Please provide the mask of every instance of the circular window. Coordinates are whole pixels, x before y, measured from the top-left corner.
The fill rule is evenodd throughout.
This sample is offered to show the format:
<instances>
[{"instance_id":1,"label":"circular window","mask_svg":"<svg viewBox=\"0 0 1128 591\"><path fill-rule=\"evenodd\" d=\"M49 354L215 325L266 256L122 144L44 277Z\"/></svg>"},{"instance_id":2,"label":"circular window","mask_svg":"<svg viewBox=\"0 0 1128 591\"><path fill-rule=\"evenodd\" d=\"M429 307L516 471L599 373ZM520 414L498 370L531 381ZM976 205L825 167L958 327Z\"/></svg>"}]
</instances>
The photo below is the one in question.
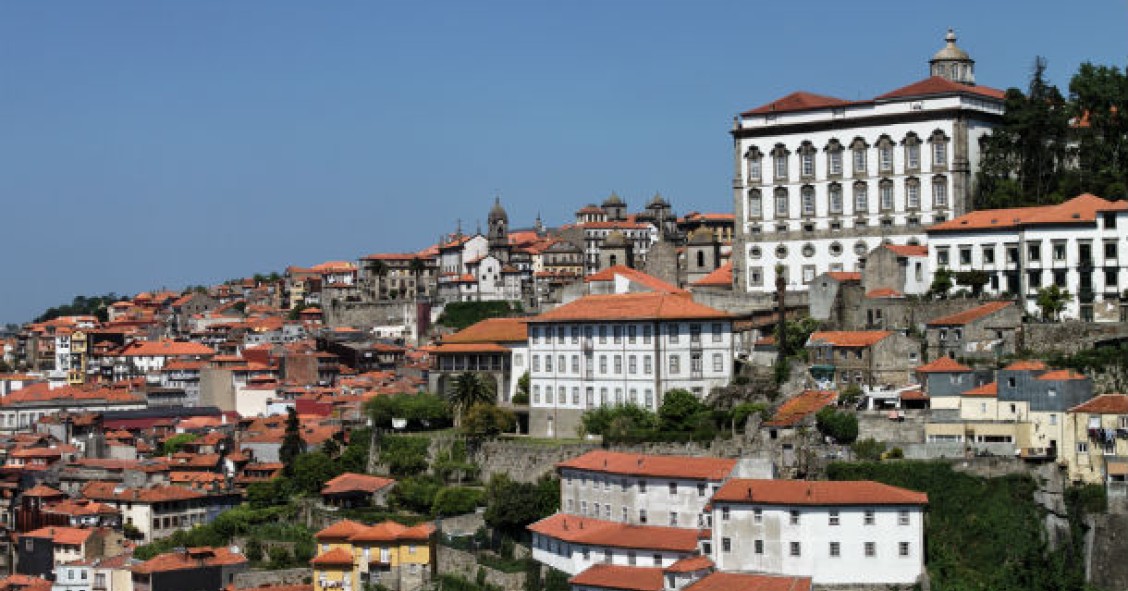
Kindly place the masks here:
<instances>
[{"instance_id":1,"label":"circular window","mask_svg":"<svg viewBox=\"0 0 1128 591\"><path fill-rule=\"evenodd\" d=\"M858 256L862 256L866 254L868 249L866 243L860 240L854 245L854 251Z\"/></svg>"},{"instance_id":2,"label":"circular window","mask_svg":"<svg viewBox=\"0 0 1128 591\"><path fill-rule=\"evenodd\" d=\"M838 242L834 242L829 246L829 251L832 256L839 256L842 254L843 250L842 244Z\"/></svg>"},{"instance_id":3,"label":"circular window","mask_svg":"<svg viewBox=\"0 0 1128 591\"><path fill-rule=\"evenodd\" d=\"M815 248L812 243L807 243L803 245L802 251L803 255L808 258L815 256Z\"/></svg>"},{"instance_id":4,"label":"circular window","mask_svg":"<svg viewBox=\"0 0 1128 591\"><path fill-rule=\"evenodd\" d=\"M761 248L757 246L753 246L750 250L750 257L754 259L758 259L762 257L762 252Z\"/></svg>"},{"instance_id":5,"label":"circular window","mask_svg":"<svg viewBox=\"0 0 1128 591\"><path fill-rule=\"evenodd\" d=\"M788 251L786 246L781 244L775 250L775 254L776 258L782 259L787 257Z\"/></svg>"}]
</instances>

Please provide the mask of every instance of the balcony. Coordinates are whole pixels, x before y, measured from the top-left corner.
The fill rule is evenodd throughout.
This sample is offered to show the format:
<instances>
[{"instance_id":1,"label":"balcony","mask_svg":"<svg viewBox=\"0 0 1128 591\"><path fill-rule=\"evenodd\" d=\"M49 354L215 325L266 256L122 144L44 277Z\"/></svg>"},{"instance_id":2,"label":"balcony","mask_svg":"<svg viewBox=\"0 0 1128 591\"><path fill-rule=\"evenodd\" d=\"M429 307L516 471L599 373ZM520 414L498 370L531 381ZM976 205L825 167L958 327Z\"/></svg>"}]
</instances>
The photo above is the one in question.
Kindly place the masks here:
<instances>
[{"instance_id":1,"label":"balcony","mask_svg":"<svg viewBox=\"0 0 1128 591\"><path fill-rule=\"evenodd\" d=\"M1034 461L1050 461L1056 458L1057 449L1054 447L1031 447L1020 449L1020 458L1025 460Z\"/></svg>"}]
</instances>

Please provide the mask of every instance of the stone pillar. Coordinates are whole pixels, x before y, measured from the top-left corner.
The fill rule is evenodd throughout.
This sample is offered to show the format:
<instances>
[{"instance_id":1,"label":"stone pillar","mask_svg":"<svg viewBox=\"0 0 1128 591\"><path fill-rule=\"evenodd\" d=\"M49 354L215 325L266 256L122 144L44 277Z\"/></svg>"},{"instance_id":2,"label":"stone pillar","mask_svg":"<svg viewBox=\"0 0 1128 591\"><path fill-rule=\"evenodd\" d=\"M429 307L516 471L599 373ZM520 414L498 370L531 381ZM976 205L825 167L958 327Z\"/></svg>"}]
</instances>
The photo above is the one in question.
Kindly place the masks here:
<instances>
[{"instance_id":1,"label":"stone pillar","mask_svg":"<svg viewBox=\"0 0 1128 591\"><path fill-rule=\"evenodd\" d=\"M745 229L747 214L744 208L745 202L743 198L744 187L742 180L742 157L740 149L740 141L737 133L740 123L739 117L735 117L733 125L733 144L734 164L732 182L734 206L734 222L731 257L734 293L747 293L746 276L746 265L747 235Z\"/></svg>"},{"instance_id":2,"label":"stone pillar","mask_svg":"<svg viewBox=\"0 0 1128 591\"><path fill-rule=\"evenodd\" d=\"M963 215L970 209L969 204L971 191L970 150L967 115L959 114L955 121L953 131L953 158L951 175L953 182L953 198L952 202L953 218Z\"/></svg>"}]
</instances>

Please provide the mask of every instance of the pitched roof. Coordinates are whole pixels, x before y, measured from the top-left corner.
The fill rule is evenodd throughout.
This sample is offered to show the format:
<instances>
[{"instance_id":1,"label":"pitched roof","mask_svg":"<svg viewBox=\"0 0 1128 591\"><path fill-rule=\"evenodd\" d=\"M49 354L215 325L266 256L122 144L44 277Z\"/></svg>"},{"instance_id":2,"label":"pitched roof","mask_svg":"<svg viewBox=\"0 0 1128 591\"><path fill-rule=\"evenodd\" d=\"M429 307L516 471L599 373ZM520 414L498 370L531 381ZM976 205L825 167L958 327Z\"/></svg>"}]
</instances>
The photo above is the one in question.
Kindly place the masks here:
<instances>
[{"instance_id":1,"label":"pitched roof","mask_svg":"<svg viewBox=\"0 0 1128 591\"><path fill-rule=\"evenodd\" d=\"M961 94L970 94L1000 100L1005 99L1005 91L983 86L969 85L956 82L937 76L933 76L919 81L878 96L875 100L883 100L936 95Z\"/></svg>"},{"instance_id":2,"label":"pitched roof","mask_svg":"<svg viewBox=\"0 0 1128 591\"><path fill-rule=\"evenodd\" d=\"M928 248L924 245L900 245L889 243L883 245L884 248L901 256L908 257L928 257Z\"/></svg>"},{"instance_id":3,"label":"pitched roof","mask_svg":"<svg viewBox=\"0 0 1128 591\"><path fill-rule=\"evenodd\" d=\"M1041 371L1049 369L1041 360L1018 360L1003 368L1004 371Z\"/></svg>"},{"instance_id":4,"label":"pitched roof","mask_svg":"<svg viewBox=\"0 0 1128 591\"><path fill-rule=\"evenodd\" d=\"M631 591L662 591L664 587L663 578L663 569L659 567L638 567L607 564L595 564L567 581L574 586L593 587Z\"/></svg>"},{"instance_id":5,"label":"pitched roof","mask_svg":"<svg viewBox=\"0 0 1128 591\"><path fill-rule=\"evenodd\" d=\"M321 490L321 495L334 494L341 494L353 492L373 493L396 483L394 479L364 474L350 473L344 473L326 482Z\"/></svg>"},{"instance_id":6,"label":"pitched roof","mask_svg":"<svg viewBox=\"0 0 1128 591\"><path fill-rule=\"evenodd\" d=\"M527 324L524 318L489 318L476 323L456 333L443 337L443 344L452 344L506 342L527 341Z\"/></svg>"},{"instance_id":7,"label":"pitched roof","mask_svg":"<svg viewBox=\"0 0 1128 591\"><path fill-rule=\"evenodd\" d=\"M23 493L24 497L48 497L65 496L65 493L50 487L42 484L39 484L28 490Z\"/></svg>"},{"instance_id":8,"label":"pitched roof","mask_svg":"<svg viewBox=\"0 0 1128 591\"><path fill-rule=\"evenodd\" d=\"M22 534L24 536L38 538L51 538L55 544L78 545L84 544L91 536L95 530L91 529L70 527L52 526L44 527Z\"/></svg>"},{"instance_id":9,"label":"pitched roof","mask_svg":"<svg viewBox=\"0 0 1128 591\"><path fill-rule=\"evenodd\" d=\"M338 546L314 558L309 562L313 566L352 566L354 562L354 557L346 548Z\"/></svg>"},{"instance_id":10,"label":"pitched roof","mask_svg":"<svg viewBox=\"0 0 1128 591\"><path fill-rule=\"evenodd\" d=\"M901 292L892 288L879 288L868 291L864 296L868 299L893 298L903 298L906 296Z\"/></svg>"},{"instance_id":11,"label":"pitched roof","mask_svg":"<svg viewBox=\"0 0 1128 591\"><path fill-rule=\"evenodd\" d=\"M666 477L692 479L722 480L731 474L737 463L736 459L710 457L673 456L651 455L595 450L575 458L555 464L558 469L573 469L613 474L620 474L632 476Z\"/></svg>"},{"instance_id":12,"label":"pitched roof","mask_svg":"<svg viewBox=\"0 0 1128 591\"><path fill-rule=\"evenodd\" d=\"M1091 399L1070 409L1069 412L1079 413L1102 414L1128 414L1128 396L1121 394L1104 394Z\"/></svg>"},{"instance_id":13,"label":"pitched roof","mask_svg":"<svg viewBox=\"0 0 1128 591\"><path fill-rule=\"evenodd\" d=\"M991 382L966 391L961 394L964 396L987 397L997 397L997 382Z\"/></svg>"},{"instance_id":14,"label":"pitched roof","mask_svg":"<svg viewBox=\"0 0 1128 591\"><path fill-rule=\"evenodd\" d=\"M788 427L793 426L812 414L817 412L823 408L832 404L837 400L838 394L834 391L808 390L784 402L767 422L763 422L764 426L775 427Z\"/></svg>"},{"instance_id":15,"label":"pitched roof","mask_svg":"<svg viewBox=\"0 0 1128 591\"><path fill-rule=\"evenodd\" d=\"M129 357L134 356L168 357L177 356L210 356L215 354L214 350L200 343L165 340L157 341L132 341L115 352L116 355Z\"/></svg>"},{"instance_id":16,"label":"pitched roof","mask_svg":"<svg viewBox=\"0 0 1128 591\"><path fill-rule=\"evenodd\" d=\"M366 525L349 519L344 519L334 523L318 532L314 535L317 540L346 539L367 527Z\"/></svg>"},{"instance_id":17,"label":"pitched roof","mask_svg":"<svg viewBox=\"0 0 1128 591\"><path fill-rule=\"evenodd\" d=\"M915 371L918 373L959 373L972 372L971 368L947 356L943 356L928 363L918 366Z\"/></svg>"},{"instance_id":18,"label":"pitched roof","mask_svg":"<svg viewBox=\"0 0 1128 591\"><path fill-rule=\"evenodd\" d=\"M569 542L588 545L692 553L696 550L699 533L696 529L636 525L595 519L562 513L558 513L527 526L529 530L536 533Z\"/></svg>"},{"instance_id":19,"label":"pitched roof","mask_svg":"<svg viewBox=\"0 0 1128 591\"><path fill-rule=\"evenodd\" d=\"M715 564L708 556L700 555L680 559L663 569L666 572L680 573L689 572L713 568Z\"/></svg>"},{"instance_id":20,"label":"pitched roof","mask_svg":"<svg viewBox=\"0 0 1128 591\"><path fill-rule=\"evenodd\" d=\"M870 346L892 335L893 331L818 331L810 335L807 346L814 345L828 344L837 347L865 347Z\"/></svg>"},{"instance_id":21,"label":"pitched roof","mask_svg":"<svg viewBox=\"0 0 1128 591\"><path fill-rule=\"evenodd\" d=\"M828 271L827 275L839 282L856 282L861 280L861 272Z\"/></svg>"},{"instance_id":22,"label":"pitched roof","mask_svg":"<svg viewBox=\"0 0 1128 591\"><path fill-rule=\"evenodd\" d=\"M795 577L747 573L725 572L714 572L691 584L682 591L810 591L812 587L812 579L808 577Z\"/></svg>"},{"instance_id":23,"label":"pitched roof","mask_svg":"<svg viewBox=\"0 0 1128 591\"><path fill-rule=\"evenodd\" d=\"M1087 377L1070 369L1064 369L1062 370L1057 370L1049 371L1037 377L1038 381L1059 381L1082 380L1088 379Z\"/></svg>"},{"instance_id":24,"label":"pitched roof","mask_svg":"<svg viewBox=\"0 0 1128 591\"><path fill-rule=\"evenodd\" d=\"M1118 211L1128 211L1128 202L1122 200L1113 202L1091 194L1086 193L1059 204L1043 206L975 211L942 223L930 226L926 232L964 231L994 229L1010 229L1030 225L1094 223L1099 212Z\"/></svg>"},{"instance_id":25,"label":"pitched roof","mask_svg":"<svg viewBox=\"0 0 1128 591\"><path fill-rule=\"evenodd\" d=\"M820 109L851 104L851 102L843 99L801 91L797 91L771 102L744 112L743 116L766 114L782 112Z\"/></svg>"},{"instance_id":26,"label":"pitched roof","mask_svg":"<svg viewBox=\"0 0 1128 591\"><path fill-rule=\"evenodd\" d=\"M178 486L155 486L147 488L126 488L117 483L112 482L94 481L85 485L82 489L82 495L87 498L97 500L108 500L147 503L198 499L207 496L202 493Z\"/></svg>"},{"instance_id":27,"label":"pitched roof","mask_svg":"<svg viewBox=\"0 0 1128 591\"><path fill-rule=\"evenodd\" d=\"M530 322L589 321L609 320L620 321L626 320L723 319L731 318L729 314L697 303L687 296L656 292L602 295L589 295L529 319Z\"/></svg>"},{"instance_id":28,"label":"pitched roof","mask_svg":"<svg viewBox=\"0 0 1128 591\"><path fill-rule=\"evenodd\" d=\"M132 572L140 574L147 574L172 571L194 569L204 566L219 566L246 563L247 559L241 554L231 552L227 547L199 547L159 555L143 563L131 568Z\"/></svg>"},{"instance_id":29,"label":"pitched roof","mask_svg":"<svg viewBox=\"0 0 1128 591\"><path fill-rule=\"evenodd\" d=\"M427 540L434 531L434 526L429 523L425 523L410 527L389 520L361 529L348 538L350 542L376 542L406 540Z\"/></svg>"},{"instance_id":30,"label":"pitched roof","mask_svg":"<svg viewBox=\"0 0 1128 591\"><path fill-rule=\"evenodd\" d=\"M704 277L693 283L692 285L700 287L712 286L723 287L728 287L732 285L733 279L733 270L732 263L730 262L719 267Z\"/></svg>"},{"instance_id":31,"label":"pitched roof","mask_svg":"<svg viewBox=\"0 0 1128 591\"><path fill-rule=\"evenodd\" d=\"M733 479L724 484L714 495L712 501L748 504L773 505L839 506L847 505L926 505L928 501L927 494L871 481L809 481L789 480Z\"/></svg>"},{"instance_id":32,"label":"pitched roof","mask_svg":"<svg viewBox=\"0 0 1128 591\"><path fill-rule=\"evenodd\" d=\"M616 265L600 271L584 278L585 283L614 281L617 276L621 276L632 282L646 287L653 291L675 294L684 294L686 291L651 275L623 265Z\"/></svg>"},{"instance_id":33,"label":"pitched roof","mask_svg":"<svg viewBox=\"0 0 1128 591\"><path fill-rule=\"evenodd\" d=\"M990 315L1014 305L1013 301L997 301L993 302L988 302L965 311L933 319L927 322L927 326L961 326Z\"/></svg>"}]
</instances>

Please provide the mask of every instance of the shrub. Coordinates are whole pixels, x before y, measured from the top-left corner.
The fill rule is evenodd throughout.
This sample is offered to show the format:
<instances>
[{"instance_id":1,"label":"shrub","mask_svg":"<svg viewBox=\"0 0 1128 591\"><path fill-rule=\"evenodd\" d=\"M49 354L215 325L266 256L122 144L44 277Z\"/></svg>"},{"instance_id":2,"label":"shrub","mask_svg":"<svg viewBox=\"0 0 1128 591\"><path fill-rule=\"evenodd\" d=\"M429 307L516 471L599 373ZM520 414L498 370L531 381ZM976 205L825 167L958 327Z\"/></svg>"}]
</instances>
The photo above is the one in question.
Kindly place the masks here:
<instances>
[{"instance_id":1,"label":"shrub","mask_svg":"<svg viewBox=\"0 0 1128 591\"><path fill-rule=\"evenodd\" d=\"M459 515L473 512L482 500L484 494L480 490L463 487L447 487L439 490L434 498L431 509L431 514L437 516Z\"/></svg>"},{"instance_id":2,"label":"shrub","mask_svg":"<svg viewBox=\"0 0 1128 591\"><path fill-rule=\"evenodd\" d=\"M816 425L821 434L832 437L837 443L846 444L854 442L858 435L858 422L856 416L851 413L838 411L828 406L819 411L816 415Z\"/></svg>"},{"instance_id":3,"label":"shrub","mask_svg":"<svg viewBox=\"0 0 1128 591\"><path fill-rule=\"evenodd\" d=\"M876 462L881 460L882 456L886 449L886 445L872 438L856 441L851 447L856 459L860 461Z\"/></svg>"}]
</instances>

